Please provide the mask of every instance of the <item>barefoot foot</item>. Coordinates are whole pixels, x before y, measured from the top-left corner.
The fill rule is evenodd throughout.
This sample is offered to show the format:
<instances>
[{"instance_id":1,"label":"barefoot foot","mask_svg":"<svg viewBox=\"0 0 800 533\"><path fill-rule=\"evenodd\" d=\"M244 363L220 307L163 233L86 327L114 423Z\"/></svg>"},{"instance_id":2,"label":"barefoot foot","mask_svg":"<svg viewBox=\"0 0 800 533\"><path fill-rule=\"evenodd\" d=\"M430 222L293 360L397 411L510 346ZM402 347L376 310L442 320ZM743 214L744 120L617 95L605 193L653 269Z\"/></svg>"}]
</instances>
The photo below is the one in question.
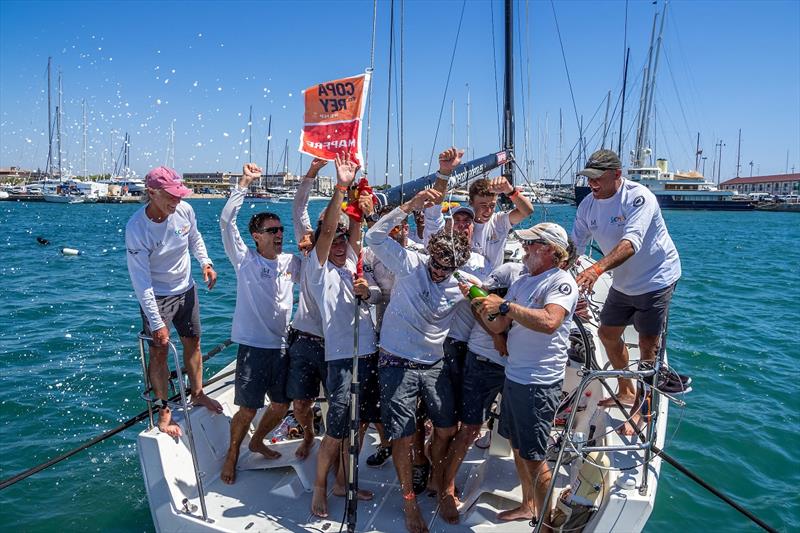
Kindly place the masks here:
<instances>
[{"instance_id":1,"label":"barefoot foot","mask_svg":"<svg viewBox=\"0 0 800 533\"><path fill-rule=\"evenodd\" d=\"M405 524L409 533L428 533L429 531L427 525L423 519L418 506L416 500L406 500L404 503L404 508Z\"/></svg>"},{"instance_id":2,"label":"barefoot foot","mask_svg":"<svg viewBox=\"0 0 800 533\"><path fill-rule=\"evenodd\" d=\"M182 431L179 425L172 420L171 412L170 408L160 409L159 414L158 427L160 431L176 439L182 435Z\"/></svg>"},{"instance_id":3,"label":"barefoot foot","mask_svg":"<svg viewBox=\"0 0 800 533\"><path fill-rule=\"evenodd\" d=\"M229 449L224 462L220 476L220 479L226 484L233 484L236 476L236 465L238 460L239 450Z\"/></svg>"},{"instance_id":4,"label":"barefoot foot","mask_svg":"<svg viewBox=\"0 0 800 533\"><path fill-rule=\"evenodd\" d=\"M617 429L618 433L623 436L633 436L637 434L637 428L640 428L641 416L637 410L632 416L630 421L627 421Z\"/></svg>"},{"instance_id":5,"label":"barefoot foot","mask_svg":"<svg viewBox=\"0 0 800 533\"><path fill-rule=\"evenodd\" d=\"M313 492L311 507L311 512L316 516L323 518L328 518L327 495L327 489L324 487L316 487L315 485Z\"/></svg>"},{"instance_id":6,"label":"barefoot foot","mask_svg":"<svg viewBox=\"0 0 800 533\"><path fill-rule=\"evenodd\" d=\"M307 440L305 437L303 441L296 450L295 453L296 459L303 460L307 458L314 444L314 440L313 436Z\"/></svg>"},{"instance_id":7,"label":"barefoot foot","mask_svg":"<svg viewBox=\"0 0 800 533\"><path fill-rule=\"evenodd\" d=\"M251 440L249 444L249 450L255 453L259 453L267 459L276 459L281 457L280 453L271 449L264 444L263 441L255 440Z\"/></svg>"},{"instance_id":8,"label":"barefoot foot","mask_svg":"<svg viewBox=\"0 0 800 533\"><path fill-rule=\"evenodd\" d=\"M358 500L363 501L367 501L372 500L374 496L373 492L365 489L359 489L357 493ZM347 490L345 487L334 486L333 491L332 490L333 495L338 497L342 497L346 496Z\"/></svg>"},{"instance_id":9,"label":"barefoot foot","mask_svg":"<svg viewBox=\"0 0 800 533\"><path fill-rule=\"evenodd\" d=\"M629 409L633 406L635 399L635 395L630 395L628 396L616 396L620 404ZM598 407L617 407L617 403L615 402L614 398L607 398L598 402Z\"/></svg>"},{"instance_id":10,"label":"barefoot foot","mask_svg":"<svg viewBox=\"0 0 800 533\"><path fill-rule=\"evenodd\" d=\"M509 521L530 520L533 518L533 514L529 507L524 505L522 505L516 508L498 513L497 518L502 521Z\"/></svg>"},{"instance_id":11,"label":"barefoot foot","mask_svg":"<svg viewBox=\"0 0 800 533\"><path fill-rule=\"evenodd\" d=\"M459 513L458 508L461 504L460 500L453 494L445 493L440 500L440 514L445 521L450 524L458 524L459 520Z\"/></svg>"},{"instance_id":12,"label":"barefoot foot","mask_svg":"<svg viewBox=\"0 0 800 533\"><path fill-rule=\"evenodd\" d=\"M195 405L199 405L205 407L214 412L220 414L223 410L221 404L217 401L211 398L204 393L200 392L192 396L192 403Z\"/></svg>"}]
</instances>

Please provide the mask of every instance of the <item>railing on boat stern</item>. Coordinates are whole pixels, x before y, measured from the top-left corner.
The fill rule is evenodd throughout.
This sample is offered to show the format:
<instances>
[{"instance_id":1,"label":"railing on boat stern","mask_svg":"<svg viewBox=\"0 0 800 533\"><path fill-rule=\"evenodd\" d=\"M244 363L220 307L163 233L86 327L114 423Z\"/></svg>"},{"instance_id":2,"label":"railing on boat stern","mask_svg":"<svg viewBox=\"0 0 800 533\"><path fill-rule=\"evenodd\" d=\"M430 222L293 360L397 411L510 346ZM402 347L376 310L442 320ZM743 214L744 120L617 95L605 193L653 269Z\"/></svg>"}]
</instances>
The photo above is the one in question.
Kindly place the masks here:
<instances>
[{"instance_id":1,"label":"railing on boat stern","mask_svg":"<svg viewBox=\"0 0 800 533\"><path fill-rule=\"evenodd\" d=\"M557 474L564 460L564 452L568 447L579 456L584 457L592 452L644 451L642 482L639 488L640 495L646 495L649 486L648 475L655 445L657 416L662 394L682 404L681 400L675 399L647 383L647 379L652 379L653 385L658 383L658 374L663 362L666 343L666 326L662 336L662 340L656 360L651 368L639 370L601 370L597 368L591 343L587 332L580 317L576 315L573 319L580 332L586 349L584 367L579 373L583 377L573 395L573 404L566 422L551 478L542 508L543 510L550 509L550 503L556 486ZM632 422L633 413L629 413L621 403L605 381L610 378L625 378L641 382L645 388L639 408L646 404L646 426L644 434L634 425L635 432L640 442L629 444L602 446L590 445L582 433L572 431L578 409L578 401L583 397L591 382L599 381L608 392L626 418L624 424ZM534 527L534 533L539 533L550 513L541 512ZM633 407L637 407L636 400Z\"/></svg>"},{"instance_id":2,"label":"railing on boat stern","mask_svg":"<svg viewBox=\"0 0 800 533\"><path fill-rule=\"evenodd\" d=\"M172 342L168 340L168 348L172 352L175 364L175 370L171 375L177 378L180 397L180 404L183 410L186 427L186 435L189 445L193 468L198 490L198 494L203 522L214 522L209 518L206 505L204 488L197 458L196 448L190 418L183 372L177 348ZM152 387L149 379L148 366L146 359L145 341L152 341L152 338L141 333L137 336L139 340L140 356L145 386L142 397L147 403L148 407L149 429L154 428L153 409L153 402L158 399L152 397ZM185 498L181 507L175 506L184 514L194 517L192 506Z\"/></svg>"}]
</instances>

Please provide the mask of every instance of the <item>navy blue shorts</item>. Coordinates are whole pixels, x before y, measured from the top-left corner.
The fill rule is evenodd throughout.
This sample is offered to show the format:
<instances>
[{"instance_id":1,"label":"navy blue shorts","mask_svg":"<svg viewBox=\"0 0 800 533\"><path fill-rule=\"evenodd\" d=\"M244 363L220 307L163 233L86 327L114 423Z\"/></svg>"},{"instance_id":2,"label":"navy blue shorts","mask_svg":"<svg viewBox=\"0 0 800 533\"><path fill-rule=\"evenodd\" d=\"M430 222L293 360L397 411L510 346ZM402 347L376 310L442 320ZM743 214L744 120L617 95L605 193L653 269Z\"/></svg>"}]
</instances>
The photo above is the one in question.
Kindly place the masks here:
<instances>
[{"instance_id":1,"label":"navy blue shorts","mask_svg":"<svg viewBox=\"0 0 800 533\"><path fill-rule=\"evenodd\" d=\"M234 402L237 406L258 409L264 406L265 395L269 397L270 402L288 404L289 400L285 392L289 361L288 356L283 348L273 349L258 348L240 344L238 349L235 379L235 393Z\"/></svg>"},{"instance_id":2,"label":"navy blue shorts","mask_svg":"<svg viewBox=\"0 0 800 533\"><path fill-rule=\"evenodd\" d=\"M389 439L397 439L411 436L416 432L417 398L421 396L429 417L436 428L452 428L457 422L453 389L449 373L445 371L443 359L432 365L418 364L386 353L382 351L380 355L379 371L381 406L381 416L385 430L385 436Z\"/></svg>"},{"instance_id":3,"label":"navy blue shorts","mask_svg":"<svg viewBox=\"0 0 800 533\"><path fill-rule=\"evenodd\" d=\"M649 336L660 336L669 310L670 303L676 284L675 282L670 286L640 295L629 296L611 287L600 314L600 324L612 327L623 327L632 324L638 333Z\"/></svg>"},{"instance_id":4,"label":"navy blue shorts","mask_svg":"<svg viewBox=\"0 0 800 533\"><path fill-rule=\"evenodd\" d=\"M327 377L327 365L324 354L324 341L317 337L313 337L302 333L298 334L295 333L294 337L288 349L289 359L289 366L286 393L289 398L295 400L313 400L319 396L320 384L324 387Z\"/></svg>"},{"instance_id":5,"label":"navy blue shorts","mask_svg":"<svg viewBox=\"0 0 800 533\"><path fill-rule=\"evenodd\" d=\"M326 419L326 434L337 439L344 439L348 434L350 415L350 389L352 381L352 358L328 361L328 370L326 383L327 395L329 407ZM360 385L359 414L361 422L380 423L380 398L378 381L378 353L360 358L358 372Z\"/></svg>"},{"instance_id":6,"label":"navy blue shorts","mask_svg":"<svg viewBox=\"0 0 800 533\"><path fill-rule=\"evenodd\" d=\"M449 374L453 389L456 414L460 420L460 411L462 404L462 387L466 356L468 351L468 343L464 341L460 341L450 337L446 337L443 346L445 371Z\"/></svg>"},{"instance_id":7,"label":"navy blue shorts","mask_svg":"<svg viewBox=\"0 0 800 533\"><path fill-rule=\"evenodd\" d=\"M461 422L466 425L481 425L489 419L491 407L498 394L502 391L505 380L505 368L494 362L473 352L468 351L466 358L463 380L462 393Z\"/></svg>"},{"instance_id":8,"label":"navy blue shorts","mask_svg":"<svg viewBox=\"0 0 800 533\"><path fill-rule=\"evenodd\" d=\"M507 379L504 383L499 428L499 433L504 437L510 440L512 448L518 450L520 457L527 460L540 461L545 459L549 434L551 429L562 388L562 381L547 385L523 385Z\"/></svg>"}]
</instances>

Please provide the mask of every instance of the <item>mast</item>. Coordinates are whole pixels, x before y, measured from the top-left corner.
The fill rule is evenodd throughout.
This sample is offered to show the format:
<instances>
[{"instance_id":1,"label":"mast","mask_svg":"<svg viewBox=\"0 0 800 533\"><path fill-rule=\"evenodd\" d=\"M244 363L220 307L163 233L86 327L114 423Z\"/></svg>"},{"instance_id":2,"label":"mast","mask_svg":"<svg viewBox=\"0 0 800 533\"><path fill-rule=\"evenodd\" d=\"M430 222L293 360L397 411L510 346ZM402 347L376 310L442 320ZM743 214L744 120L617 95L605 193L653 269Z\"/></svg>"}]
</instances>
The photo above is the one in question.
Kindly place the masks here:
<instances>
[{"instance_id":1,"label":"mast","mask_svg":"<svg viewBox=\"0 0 800 533\"><path fill-rule=\"evenodd\" d=\"M627 77L629 60L630 48L627 48L626 53L624 66L622 91L621 100L621 109L620 116L619 133L617 149L618 155L621 159L622 155L623 123L625 106Z\"/></svg>"},{"instance_id":2,"label":"mast","mask_svg":"<svg viewBox=\"0 0 800 533\"><path fill-rule=\"evenodd\" d=\"M650 85L650 77L653 58L653 47L655 36L656 26L658 18L658 13L655 13L654 18L648 54L648 61L643 76L642 89L640 98L639 121L635 149L633 154L632 163L634 167L639 167L643 166L643 152L645 148L646 140L646 121L648 96L648 92Z\"/></svg>"},{"instance_id":3,"label":"mast","mask_svg":"<svg viewBox=\"0 0 800 533\"><path fill-rule=\"evenodd\" d=\"M285 181L288 176L288 139L285 139L284 160L284 183L285 185Z\"/></svg>"},{"instance_id":4,"label":"mast","mask_svg":"<svg viewBox=\"0 0 800 533\"><path fill-rule=\"evenodd\" d=\"M737 160L736 173L736 177L740 177L740 170L741 166L740 161L741 139L741 129L740 127L738 134Z\"/></svg>"},{"instance_id":5,"label":"mast","mask_svg":"<svg viewBox=\"0 0 800 533\"><path fill-rule=\"evenodd\" d=\"M51 106L51 88L52 84L51 77L51 69L52 57L48 57L47 76L48 110L48 153L46 171L48 177L52 177L52 172L53 156L52 158L53 140L52 113Z\"/></svg>"},{"instance_id":6,"label":"mast","mask_svg":"<svg viewBox=\"0 0 800 533\"><path fill-rule=\"evenodd\" d=\"M514 97L513 56L513 0L505 0L505 60L504 83L504 102L503 143L503 149L513 155L514 143ZM502 174L513 186L514 184L514 170L512 158L508 158L510 159L504 164Z\"/></svg>"},{"instance_id":7,"label":"mast","mask_svg":"<svg viewBox=\"0 0 800 533\"><path fill-rule=\"evenodd\" d=\"M57 136L58 158L59 179L62 179L63 171L62 148L62 136L61 132L62 112L62 78L60 69L59 68L58 79L58 104L56 108Z\"/></svg>"},{"instance_id":8,"label":"mast","mask_svg":"<svg viewBox=\"0 0 800 533\"><path fill-rule=\"evenodd\" d=\"M699 170L699 166L700 156L702 155L702 151L699 144L700 140L700 132L697 133L696 150L696 155L695 170Z\"/></svg>"},{"instance_id":9,"label":"mast","mask_svg":"<svg viewBox=\"0 0 800 533\"><path fill-rule=\"evenodd\" d=\"M610 104L611 91L609 90L607 94L607 102L604 120L603 125L603 136L601 146L602 149L605 149L605 144L608 131L608 116L609 112Z\"/></svg>"},{"instance_id":10,"label":"mast","mask_svg":"<svg viewBox=\"0 0 800 533\"><path fill-rule=\"evenodd\" d=\"M86 108L86 103L84 98L82 102L83 112L83 177L86 178L88 174L87 169L87 131Z\"/></svg>"},{"instance_id":11,"label":"mast","mask_svg":"<svg viewBox=\"0 0 800 533\"><path fill-rule=\"evenodd\" d=\"M271 141L271 124L272 118L270 114L268 125L267 143L266 156L266 161L264 171L259 181L259 188L263 188L263 178L266 174L268 181L269 169L270 143Z\"/></svg>"},{"instance_id":12,"label":"mast","mask_svg":"<svg viewBox=\"0 0 800 533\"><path fill-rule=\"evenodd\" d=\"M663 40L663 35L664 25L666 18L668 2L665 2L661 18L658 38L657 41L653 69L650 75L650 87L648 91L648 99L646 112L644 116L644 131L643 135L646 142L647 134L649 128L649 123L651 116L650 110L653 109L653 102L655 91L656 75L660 57L660 51Z\"/></svg>"},{"instance_id":13,"label":"mast","mask_svg":"<svg viewBox=\"0 0 800 533\"><path fill-rule=\"evenodd\" d=\"M248 162L252 164L252 150L253 152L252 145L252 104L249 107L249 115L248 126L249 130L248 151Z\"/></svg>"}]
</instances>

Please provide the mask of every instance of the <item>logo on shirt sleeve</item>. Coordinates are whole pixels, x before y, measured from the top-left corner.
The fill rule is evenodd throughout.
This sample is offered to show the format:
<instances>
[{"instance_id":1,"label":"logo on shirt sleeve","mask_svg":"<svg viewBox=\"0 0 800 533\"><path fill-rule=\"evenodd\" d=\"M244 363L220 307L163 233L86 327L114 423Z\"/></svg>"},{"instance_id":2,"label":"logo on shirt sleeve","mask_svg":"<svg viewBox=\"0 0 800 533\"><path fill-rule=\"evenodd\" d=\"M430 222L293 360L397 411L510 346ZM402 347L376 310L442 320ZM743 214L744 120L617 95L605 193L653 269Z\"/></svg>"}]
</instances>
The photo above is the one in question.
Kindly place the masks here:
<instances>
[{"instance_id":1,"label":"logo on shirt sleeve","mask_svg":"<svg viewBox=\"0 0 800 533\"><path fill-rule=\"evenodd\" d=\"M127 250L129 254L133 255L137 255L141 250L128 248Z\"/></svg>"},{"instance_id":2,"label":"logo on shirt sleeve","mask_svg":"<svg viewBox=\"0 0 800 533\"><path fill-rule=\"evenodd\" d=\"M639 207L644 204L645 200L644 196L639 195L635 198L633 202L633 207Z\"/></svg>"},{"instance_id":3,"label":"logo on shirt sleeve","mask_svg":"<svg viewBox=\"0 0 800 533\"><path fill-rule=\"evenodd\" d=\"M559 292L565 295L567 295L571 294L572 290L572 288L569 283L562 283L558 288Z\"/></svg>"}]
</instances>

